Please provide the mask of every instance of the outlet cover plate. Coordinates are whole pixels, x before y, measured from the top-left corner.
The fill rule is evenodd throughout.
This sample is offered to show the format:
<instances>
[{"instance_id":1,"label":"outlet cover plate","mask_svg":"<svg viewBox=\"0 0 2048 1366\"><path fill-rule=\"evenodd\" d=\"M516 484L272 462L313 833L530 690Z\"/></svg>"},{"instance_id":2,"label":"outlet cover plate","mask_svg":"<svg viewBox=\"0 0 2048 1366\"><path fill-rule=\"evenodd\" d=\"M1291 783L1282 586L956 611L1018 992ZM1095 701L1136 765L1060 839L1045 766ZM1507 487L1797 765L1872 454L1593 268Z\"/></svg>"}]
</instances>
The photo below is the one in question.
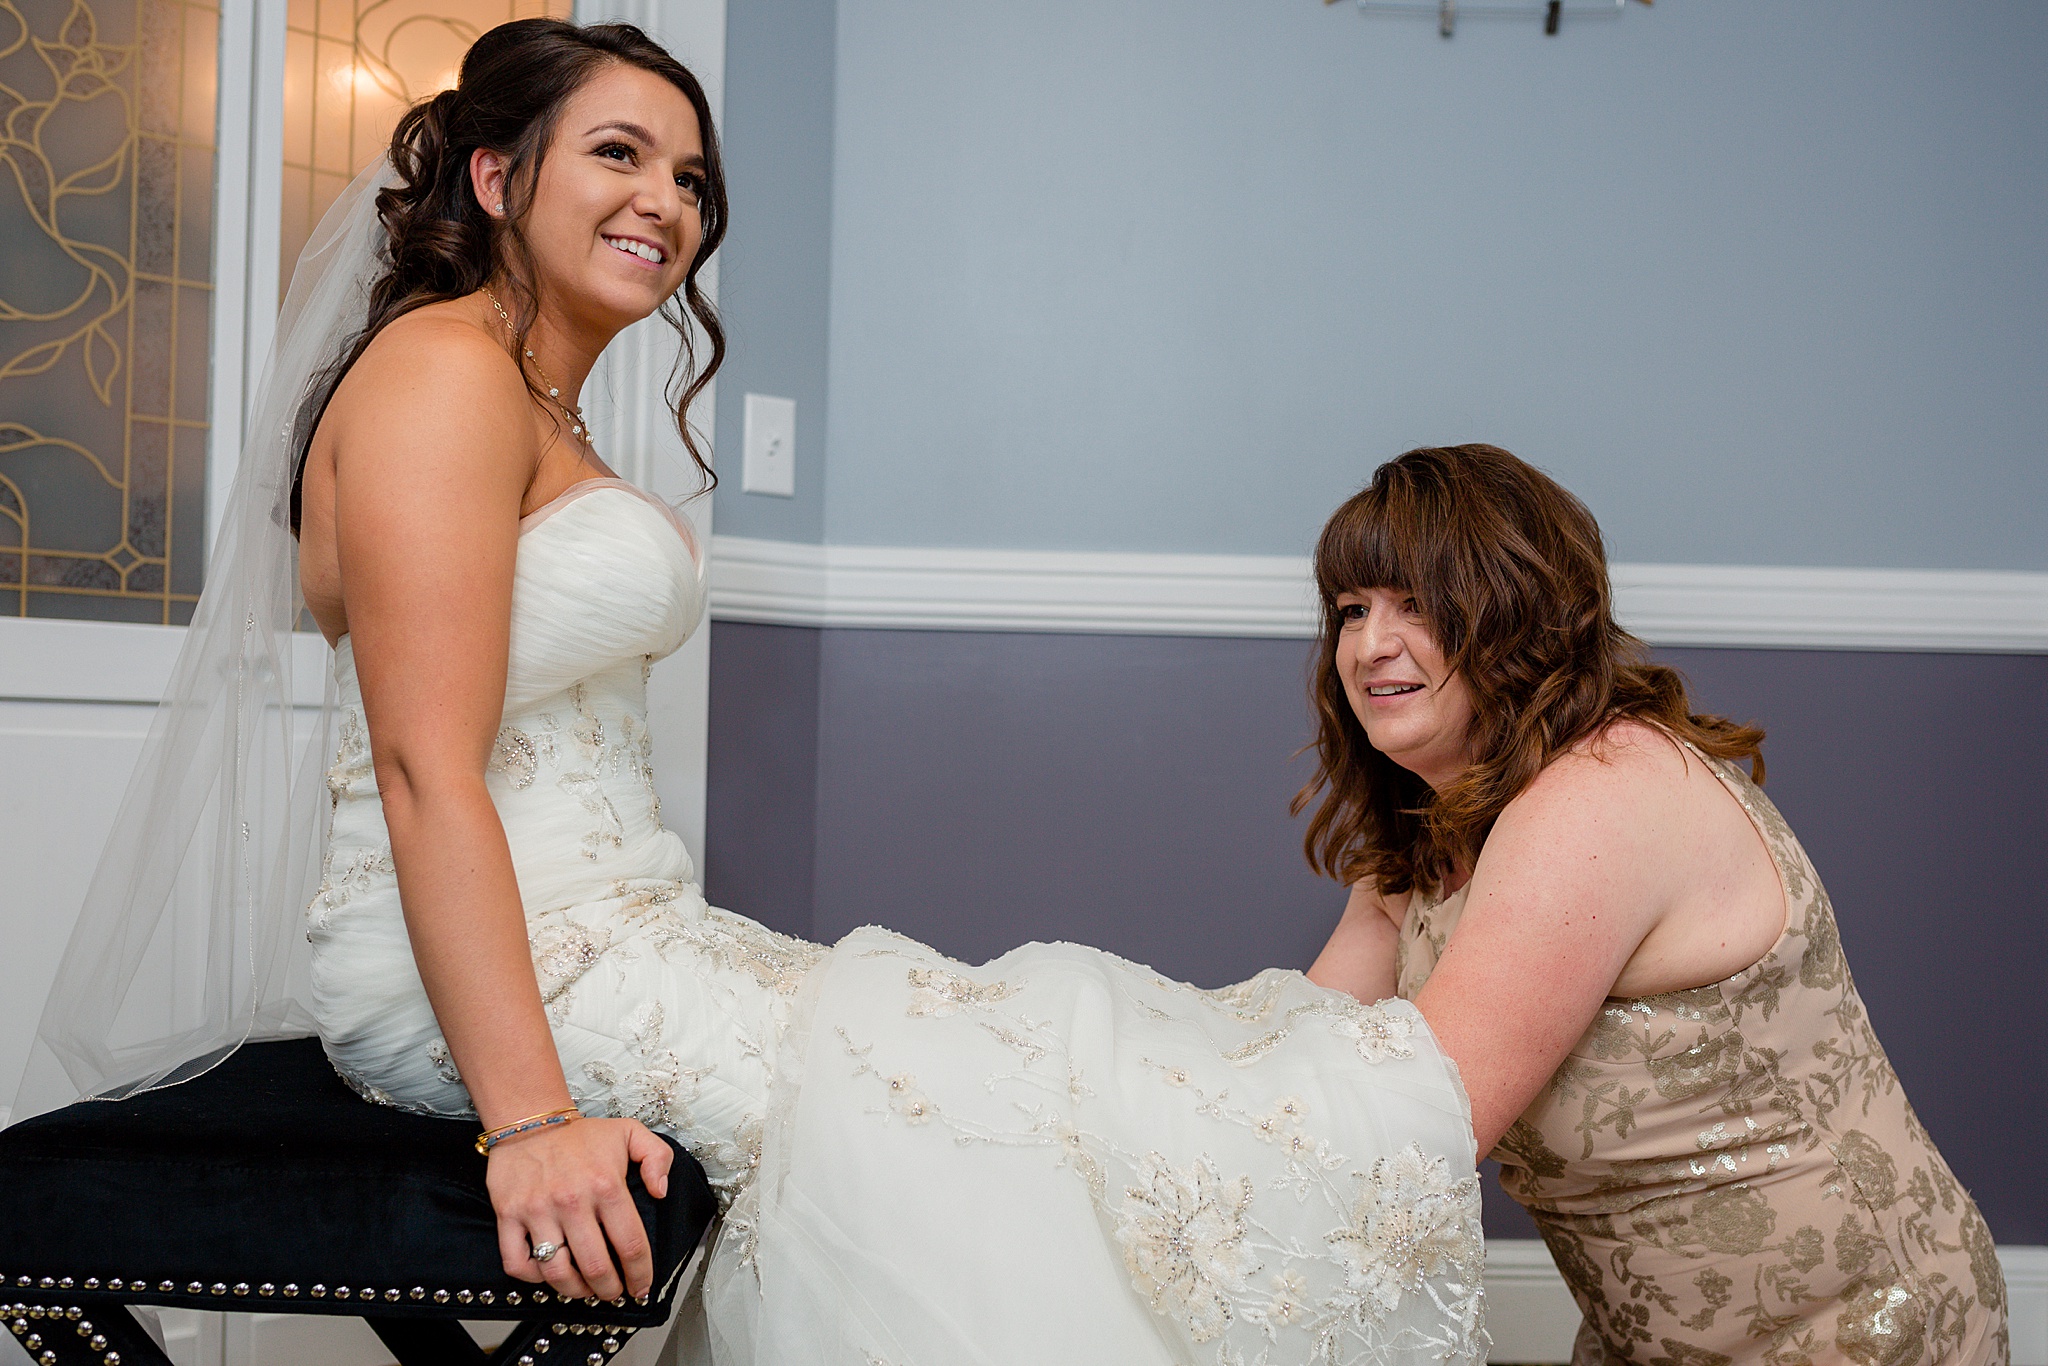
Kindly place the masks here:
<instances>
[{"instance_id":1,"label":"outlet cover plate","mask_svg":"<svg viewBox=\"0 0 2048 1366\"><path fill-rule=\"evenodd\" d=\"M785 497L794 496L795 400L753 393L745 394L742 492Z\"/></svg>"}]
</instances>

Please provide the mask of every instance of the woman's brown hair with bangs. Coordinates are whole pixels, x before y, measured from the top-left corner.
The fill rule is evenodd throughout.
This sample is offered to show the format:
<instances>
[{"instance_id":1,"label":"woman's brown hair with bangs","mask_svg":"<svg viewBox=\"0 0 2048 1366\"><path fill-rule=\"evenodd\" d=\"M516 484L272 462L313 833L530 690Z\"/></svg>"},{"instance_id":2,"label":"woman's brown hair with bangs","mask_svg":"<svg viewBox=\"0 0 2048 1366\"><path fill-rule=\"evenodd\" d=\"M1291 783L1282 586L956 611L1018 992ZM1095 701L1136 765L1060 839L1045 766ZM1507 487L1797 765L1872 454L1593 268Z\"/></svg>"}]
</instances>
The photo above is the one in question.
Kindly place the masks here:
<instances>
[{"instance_id":1,"label":"woman's brown hair with bangs","mask_svg":"<svg viewBox=\"0 0 2048 1366\"><path fill-rule=\"evenodd\" d=\"M1756 780L1763 781L1762 730L1692 711L1681 675L1648 659L1645 645L1616 624L1601 534L1585 504L1544 474L1497 446L1473 444L1412 450L1377 469L1370 485L1339 508L1322 531L1313 560L1323 615L1310 691L1317 718L1316 773L1291 803L1294 814L1316 804L1304 842L1310 865L1348 885L1369 878L1381 894L1438 888L1454 867L1471 863L1500 812L1557 756L1620 717L1640 718L1722 760L1749 760ZM1411 595L1450 668L1463 676L1473 702L1472 765L1439 792L1373 747L1351 705L1335 660L1342 625L1338 593L1396 587Z\"/></svg>"}]
</instances>

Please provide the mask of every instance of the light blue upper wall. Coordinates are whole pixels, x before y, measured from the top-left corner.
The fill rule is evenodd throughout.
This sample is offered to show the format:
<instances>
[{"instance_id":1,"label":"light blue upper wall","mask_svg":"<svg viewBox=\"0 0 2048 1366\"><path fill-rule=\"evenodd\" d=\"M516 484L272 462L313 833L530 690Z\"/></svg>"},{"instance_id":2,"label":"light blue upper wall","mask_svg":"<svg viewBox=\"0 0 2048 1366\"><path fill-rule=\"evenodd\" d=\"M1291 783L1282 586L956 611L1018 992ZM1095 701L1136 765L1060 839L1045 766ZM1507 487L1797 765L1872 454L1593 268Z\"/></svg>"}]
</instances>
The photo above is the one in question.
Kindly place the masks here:
<instances>
[{"instance_id":1,"label":"light blue upper wall","mask_svg":"<svg viewBox=\"0 0 2048 1366\"><path fill-rule=\"evenodd\" d=\"M821 540L825 512L824 447L826 409L834 83L834 0L730 0L728 6L723 141L732 224L719 258L719 300L730 338L728 359L718 378L716 445L721 483L715 496L714 527L718 532L809 542ZM740 494L745 394L748 390L797 400L797 496L789 499Z\"/></svg>"},{"instance_id":2,"label":"light blue upper wall","mask_svg":"<svg viewBox=\"0 0 2048 1366\"><path fill-rule=\"evenodd\" d=\"M1466 21L1448 43L1425 21L1300 0L1046 0L1004 5L861 0L838 11L831 279L828 538L831 542L1301 554L1325 515L1384 458L1416 443L1491 439L1543 465L1590 502L1620 560L2048 569L2048 251L2048 7L2031 0L1672 0L1542 37L1533 23ZM736 168L746 132L742 33L765 0L733 0L729 81ZM769 288L736 245L727 300L736 320ZM720 529L753 531L771 520L738 512L722 494ZM735 169L736 225L764 217ZM749 347L782 324L765 311L744 318Z\"/></svg>"}]
</instances>

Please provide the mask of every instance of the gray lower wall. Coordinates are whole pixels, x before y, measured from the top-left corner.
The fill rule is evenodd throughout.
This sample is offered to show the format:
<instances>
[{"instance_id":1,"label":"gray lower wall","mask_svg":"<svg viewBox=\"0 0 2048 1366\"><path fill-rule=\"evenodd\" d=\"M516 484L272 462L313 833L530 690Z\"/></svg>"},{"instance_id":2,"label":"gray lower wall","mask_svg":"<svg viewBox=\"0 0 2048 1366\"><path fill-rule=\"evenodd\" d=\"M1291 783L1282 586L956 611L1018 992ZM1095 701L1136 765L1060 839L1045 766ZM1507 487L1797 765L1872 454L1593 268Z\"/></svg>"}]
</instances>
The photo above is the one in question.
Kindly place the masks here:
<instances>
[{"instance_id":1,"label":"gray lower wall","mask_svg":"<svg viewBox=\"0 0 2048 1366\"><path fill-rule=\"evenodd\" d=\"M1286 801L1306 775L1305 642L1161 637L813 630L718 622L713 631L707 867L711 899L790 932L828 941L863 923L881 923L975 962L1031 939L1067 939L1101 946L1202 985L1237 980L1267 965L1306 966L1333 922L1343 895L1306 870ZM1835 899L1846 949L1873 1020L1921 1116L2005 1243L2048 1243L2048 1189L2038 1165L2048 1146L2048 1035L2037 1006L2048 949L2048 657L1674 649L1662 656L1689 674L1700 706L1766 725L1771 792L1804 841ZM1489 1187L1488 1227L1495 1236L1534 1236L1527 1219Z\"/></svg>"}]
</instances>

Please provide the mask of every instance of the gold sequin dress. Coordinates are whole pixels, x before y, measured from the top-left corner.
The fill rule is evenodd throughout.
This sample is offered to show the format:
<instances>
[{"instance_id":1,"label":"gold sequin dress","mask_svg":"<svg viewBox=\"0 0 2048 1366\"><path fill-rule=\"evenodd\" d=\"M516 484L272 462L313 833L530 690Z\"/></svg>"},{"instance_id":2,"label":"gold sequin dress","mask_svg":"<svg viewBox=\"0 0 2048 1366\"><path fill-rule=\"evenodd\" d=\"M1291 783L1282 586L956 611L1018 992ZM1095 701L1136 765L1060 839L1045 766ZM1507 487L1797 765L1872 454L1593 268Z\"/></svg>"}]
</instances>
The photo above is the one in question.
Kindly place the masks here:
<instances>
[{"instance_id":1,"label":"gold sequin dress","mask_svg":"<svg viewBox=\"0 0 2048 1366\"><path fill-rule=\"evenodd\" d=\"M1746 811L1766 842L1787 891L1787 928L1763 959L1722 982L1645 999L1610 999L1546 1087L1494 1150L1504 1188L1530 1211L1584 1315L1573 1365L1721 1366L1725 1363L2001 1366L2008 1360L2005 1287L1990 1230L1920 1124L1868 1022L1842 953L1830 901L1808 858L1776 808L1739 768L1703 757ZM1463 890L1445 899L1413 898L1399 941L1399 993L1410 999L1420 990L1454 931L1466 901Z\"/></svg>"}]
</instances>

